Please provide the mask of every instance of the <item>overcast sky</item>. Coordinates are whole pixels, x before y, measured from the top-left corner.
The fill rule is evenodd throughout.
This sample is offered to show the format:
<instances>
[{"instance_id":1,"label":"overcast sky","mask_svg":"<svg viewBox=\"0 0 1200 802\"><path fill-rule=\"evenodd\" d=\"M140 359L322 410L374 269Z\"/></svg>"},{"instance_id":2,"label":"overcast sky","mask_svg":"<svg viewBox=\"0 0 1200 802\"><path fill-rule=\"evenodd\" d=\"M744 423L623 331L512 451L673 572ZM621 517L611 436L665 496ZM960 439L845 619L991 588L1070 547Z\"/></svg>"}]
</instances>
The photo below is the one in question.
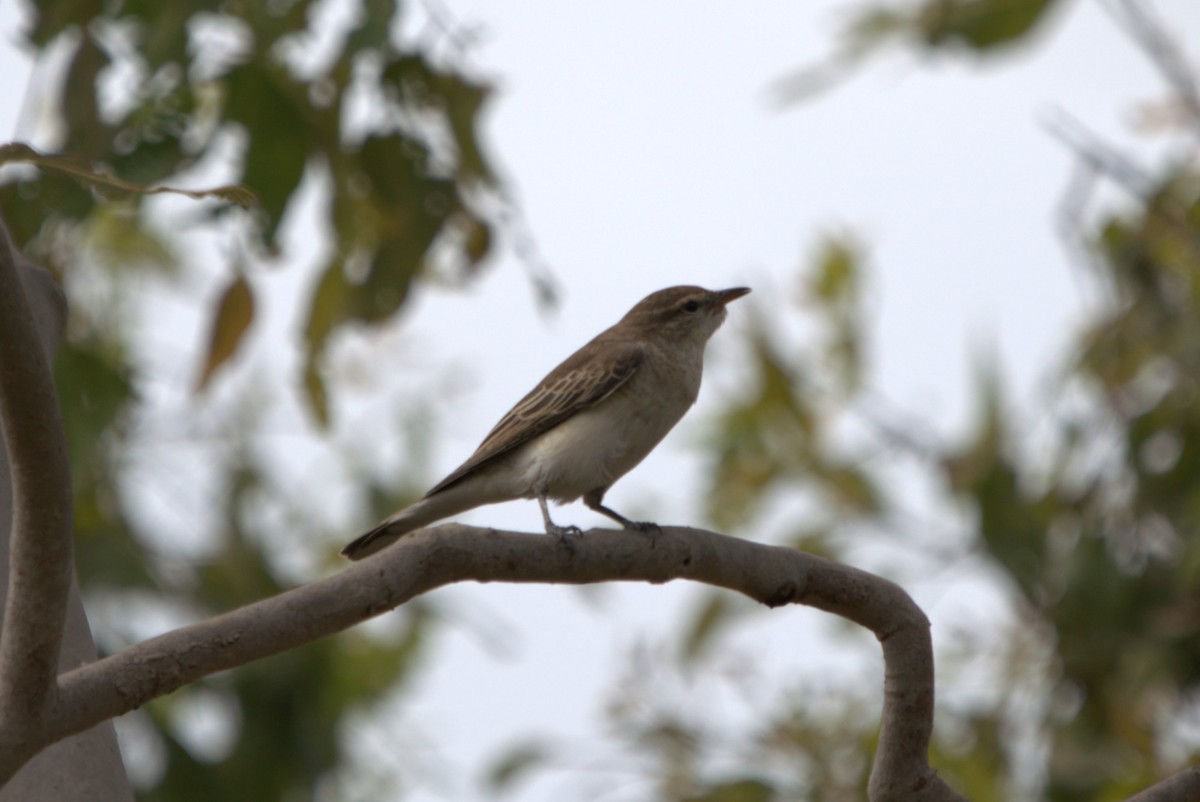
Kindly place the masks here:
<instances>
[{"instance_id":1,"label":"overcast sky","mask_svg":"<svg viewBox=\"0 0 1200 802\"><path fill-rule=\"evenodd\" d=\"M1117 145L1147 145L1131 124L1139 104L1161 98L1164 89L1143 57L1096 1L1067 2L1033 46L980 62L946 56L926 61L893 51L819 99L781 110L769 101L773 81L830 53L848 2L766 3L506 3L452 0L446 6L459 21L482 31L469 63L500 86L486 121L485 139L518 192L530 230L561 291L561 306L548 317L539 312L522 266L507 252L467 291L423 291L395 331L350 351L383 377L381 390L358 407L343 433L393 468L402 455L372 441L389 405L443 378L447 364L461 368L432 459L439 476L465 458L499 416L552 366L654 289L678 283L754 287L756 294L731 306L731 327L748 315L793 316L797 270L824 231L853 231L870 253L870 383L878 392L951 434L969 418L972 356L990 347L999 355L1015 401L1036 412L1044 377L1058 359L1089 294L1056 237L1053 218L1072 170L1071 154L1047 131L1046 121L1063 110ZM655 641L696 596L684 586L608 588L596 598L571 589L469 587L437 592L458 618L400 711L395 740L373 740L371 760L399 751L460 774L428 782L414 799L467 799L471 771L514 735L560 733L581 761L598 739L599 695L621 671L633 643ZM671 523L699 523L696 479L704 464L692 444L713 400L737 373L711 374L695 411L650 459L614 487L607 500L617 509ZM790 609L737 642L777 677L823 665L821 650L803 646L821 614ZM17 47L18 5L0 4L0 76L8 102L0 105L0 128L28 140L35 122L28 100L17 123L29 65ZM913 591L937 624L995 592L972 587ZM537 531L541 518L531 501L471 513L464 520ZM1175 31L1200 31L1200 3L1166 0L1156 5ZM521 800L574 798L577 781L558 776L522 789ZM293 221L288 258L313 265L301 208ZM558 512L560 523L603 524L580 506ZM722 344L728 329L713 339L717 368L734 357ZM637 797L637 784L603 799Z\"/></svg>"}]
</instances>

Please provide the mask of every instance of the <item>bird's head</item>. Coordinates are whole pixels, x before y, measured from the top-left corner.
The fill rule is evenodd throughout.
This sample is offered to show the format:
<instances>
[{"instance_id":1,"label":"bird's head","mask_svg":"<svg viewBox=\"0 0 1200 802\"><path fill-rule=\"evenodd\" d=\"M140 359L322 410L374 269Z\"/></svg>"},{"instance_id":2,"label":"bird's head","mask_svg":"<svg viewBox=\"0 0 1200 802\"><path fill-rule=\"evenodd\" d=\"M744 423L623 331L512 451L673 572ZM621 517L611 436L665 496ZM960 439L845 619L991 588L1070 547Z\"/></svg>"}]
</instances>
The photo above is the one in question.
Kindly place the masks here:
<instances>
[{"instance_id":1,"label":"bird's head","mask_svg":"<svg viewBox=\"0 0 1200 802\"><path fill-rule=\"evenodd\" d=\"M749 293L751 289L743 287L720 290L710 290L695 286L674 286L654 292L636 304L621 321L621 325L629 325L648 335L673 340L692 340L703 344L719 328L726 316L726 304Z\"/></svg>"}]
</instances>

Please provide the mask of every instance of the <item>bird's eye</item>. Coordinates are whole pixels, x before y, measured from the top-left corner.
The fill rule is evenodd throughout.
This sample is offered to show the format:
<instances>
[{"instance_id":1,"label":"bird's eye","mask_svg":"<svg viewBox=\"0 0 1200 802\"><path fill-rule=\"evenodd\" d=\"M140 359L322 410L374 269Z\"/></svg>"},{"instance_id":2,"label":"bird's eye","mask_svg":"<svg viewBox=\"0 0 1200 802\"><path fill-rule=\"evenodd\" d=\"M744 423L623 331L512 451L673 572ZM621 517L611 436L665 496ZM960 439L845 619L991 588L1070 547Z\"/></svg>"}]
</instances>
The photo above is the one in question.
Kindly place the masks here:
<instances>
[{"instance_id":1,"label":"bird's eye","mask_svg":"<svg viewBox=\"0 0 1200 802\"><path fill-rule=\"evenodd\" d=\"M699 303L695 300L689 300L684 304L682 308L687 312L696 312L699 308Z\"/></svg>"}]
</instances>

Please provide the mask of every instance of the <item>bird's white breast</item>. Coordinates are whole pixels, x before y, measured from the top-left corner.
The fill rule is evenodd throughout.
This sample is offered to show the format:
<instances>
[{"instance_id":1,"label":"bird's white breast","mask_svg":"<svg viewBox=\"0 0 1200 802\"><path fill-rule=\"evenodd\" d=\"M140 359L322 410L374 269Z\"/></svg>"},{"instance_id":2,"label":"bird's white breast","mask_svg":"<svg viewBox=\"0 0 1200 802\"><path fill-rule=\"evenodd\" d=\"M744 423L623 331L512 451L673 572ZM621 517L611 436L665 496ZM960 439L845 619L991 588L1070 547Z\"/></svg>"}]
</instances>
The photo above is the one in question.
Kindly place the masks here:
<instances>
[{"instance_id":1,"label":"bird's white breast","mask_svg":"<svg viewBox=\"0 0 1200 802\"><path fill-rule=\"evenodd\" d=\"M562 502L572 501L590 492L610 485L644 459L679 420L696 399L700 382L700 358L667 364L652 359L626 384L598 405L575 415L520 448L514 460L532 496L544 489L550 498Z\"/></svg>"}]
</instances>

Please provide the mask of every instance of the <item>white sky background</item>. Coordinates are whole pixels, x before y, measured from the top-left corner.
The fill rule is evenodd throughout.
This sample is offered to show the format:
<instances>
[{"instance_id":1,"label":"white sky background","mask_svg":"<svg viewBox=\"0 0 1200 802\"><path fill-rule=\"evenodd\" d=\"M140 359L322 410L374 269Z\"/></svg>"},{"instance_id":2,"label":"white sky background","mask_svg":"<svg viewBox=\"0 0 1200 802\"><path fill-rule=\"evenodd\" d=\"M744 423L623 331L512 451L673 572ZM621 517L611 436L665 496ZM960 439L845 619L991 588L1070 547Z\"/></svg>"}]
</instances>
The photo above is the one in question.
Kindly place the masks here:
<instances>
[{"instance_id":1,"label":"white sky background","mask_svg":"<svg viewBox=\"0 0 1200 802\"><path fill-rule=\"evenodd\" d=\"M1096 2L1068 3L1034 47L979 63L948 57L923 62L895 52L815 101L779 110L768 101L772 81L831 52L841 13L856 6L844 0L786 4L489 2L453 0L447 6L460 21L484 29L470 62L501 86L485 121L485 140L519 193L530 228L563 293L555 314L541 316L521 265L507 252L465 291L423 290L392 331L345 344L343 370L360 378L361 395L341 411L337 435L356 445L357 468L395 473L404 459L395 431L397 409L432 386L448 388L435 433L434 474L440 476L466 457L499 416L552 366L654 289L678 283L755 287L756 294L731 306L731 328L747 315L794 316L797 271L823 230L861 233L870 252L871 383L882 395L950 435L969 419L972 356L993 345L1009 381L1010 397L1031 414L1042 404L1040 381L1055 363L1087 298L1054 232L1055 215L1073 160L1042 123L1062 108L1113 143L1147 146L1130 125L1137 104L1164 94L1153 69ZM516 735L562 735L572 768L596 767L602 694L622 672L633 644L661 642L696 594L679 584L665 587L613 586L591 594L563 588L455 587L435 594L455 618L390 727L364 729L368 761L429 767L412 799L469 799L473 772ZM696 409L654 455L612 489L607 501L630 516L697 525L703 455L689 447L735 374L728 327L714 338L708 381ZM815 641L822 613L789 609L730 646L769 676L783 677L843 659ZM259 278L268 313L285 331L296 289L310 280L320 250L304 220L311 203L296 214L283 269ZM203 335L195 314L174 307L147 321L169 352L149 362L162 368L164 415L183 414L191 368L181 375L174 349L198 349ZM0 4L0 74L7 102L0 105L0 129L28 140L36 124L29 107L17 125L30 64L12 44L20 27L19 6ZM919 583L910 589L934 620L935 641L951 623L1001 597L973 576L954 585ZM320 445L283 437L271 447L291 469L297 495L346 478ZM518 799L576 799L580 788L607 788L614 777L553 775L521 788ZM535 532L541 525L535 502L476 510L462 520ZM1200 5L1191 0L1163 0L1155 5L1176 31L1200 31ZM346 526L344 494L318 513L331 527ZM562 523L604 524L579 505L556 512ZM187 520L160 510L146 513L187 538ZM271 353L255 353L244 364L286 372ZM642 788L634 782L597 800L634 798ZM722 699L722 716L747 714ZM223 275L199 280L211 293Z\"/></svg>"}]
</instances>

